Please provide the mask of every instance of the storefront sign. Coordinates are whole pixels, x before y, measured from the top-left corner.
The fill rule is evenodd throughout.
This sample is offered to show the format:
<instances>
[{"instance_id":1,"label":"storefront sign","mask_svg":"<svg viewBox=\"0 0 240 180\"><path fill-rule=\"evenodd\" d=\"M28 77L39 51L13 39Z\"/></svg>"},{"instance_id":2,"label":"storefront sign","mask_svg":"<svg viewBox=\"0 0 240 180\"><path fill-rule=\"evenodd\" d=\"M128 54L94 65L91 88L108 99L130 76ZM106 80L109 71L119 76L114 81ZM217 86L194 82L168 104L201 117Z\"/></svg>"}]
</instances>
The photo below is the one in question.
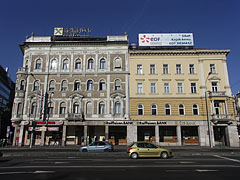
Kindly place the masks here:
<instances>
[{"instance_id":1,"label":"storefront sign","mask_svg":"<svg viewBox=\"0 0 240 180\"><path fill-rule=\"evenodd\" d=\"M55 124L55 121L36 121L36 124Z\"/></svg>"},{"instance_id":2,"label":"storefront sign","mask_svg":"<svg viewBox=\"0 0 240 180\"><path fill-rule=\"evenodd\" d=\"M86 33L90 33L91 31L91 29L89 28L67 28L59 27L55 27L54 30L54 36L58 36L71 37L77 37L86 35Z\"/></svg>"},{"instance_id":3,"label":"storefront sign","mask_svg":"<svg viewBox=\"0 0 240 180\"><path fill-rule=\"evenodd\" d=\"M193 38L193 33L174 33L168 34L170 33L159 34L145 33L143 34L139 34L138 40L139 42L139 46L192 46L194 45Z\"/></svg>"},{"instance_id":4,"label":"storefront sign","mask_svg":"<svg viewBox=\"0 0 240 180\"><path fill-rule=\"evenodd\" d=\"M165 121L140 121L136 123L139 125L167 125L167 122Z\"/></svg>"},{"instance_id":5,"label":"storefront sign","mask_svg":"<svg viewBox=\"0 0 240 180\"><path fill-rule=\"evenodd\" d=\"M104 122L104 124L111 125L126 125L133 124L133 122L131 121L108 121Z\"/></svg>"},{"instance_id":6,"label":"storefront sign","mask_svg":"<svg viewBox=\"0 0 240 180\"><path fill-rule=\"evenodd\" d=\"M186 121L176 121L175 123L176 125L180 125L185 126L183 125L190 126L195 126L196 124L196 122Z\"/></svg>"},{"instance_id":7,"label":"storefront sign","mask_svg":"<svg viewBox=\"0 0 240 180\"><path fill-rule=\"evenodd\" d=\"M48 131L59 131L59 127L48 127Z\"/></svg>"}]
</instances>

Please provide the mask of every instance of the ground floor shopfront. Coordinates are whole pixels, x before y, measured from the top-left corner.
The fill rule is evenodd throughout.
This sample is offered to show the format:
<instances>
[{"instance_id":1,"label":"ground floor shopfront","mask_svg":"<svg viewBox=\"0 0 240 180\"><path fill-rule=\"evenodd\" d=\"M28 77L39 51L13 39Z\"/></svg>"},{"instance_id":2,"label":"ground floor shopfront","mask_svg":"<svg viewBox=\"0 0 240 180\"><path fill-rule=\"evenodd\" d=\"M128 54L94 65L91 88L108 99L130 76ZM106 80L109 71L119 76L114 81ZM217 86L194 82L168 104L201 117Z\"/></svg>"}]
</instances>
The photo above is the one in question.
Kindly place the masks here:
<instances>
[{"instance_id":1,"label":"ground floor shopfront","mask_svg":"<svg viewBox=\"0 0 240 180\"><path fill-rule=\"evenodd\" d=\"M16 125L14 141L15 141L14 145L22 146L39 145L41 146L46 145L59 145L63 146L80 145L88 144L94 141L108 141L115 145L129 145L135 141L149 141L164 146L181 146L188 145L209 146L209 136L208 125L206 121L133 121L95 121L73 122L64 121L60 122L51 122L46 123L40 122L36 122L36 124L29 123L24 121L20 124ZM212 135L212 141L214 146L220 145L222 146L239 147L239 142L236 125L232 124L213 124L212 122L210 127Z\"/></svg>"}]
</instances>

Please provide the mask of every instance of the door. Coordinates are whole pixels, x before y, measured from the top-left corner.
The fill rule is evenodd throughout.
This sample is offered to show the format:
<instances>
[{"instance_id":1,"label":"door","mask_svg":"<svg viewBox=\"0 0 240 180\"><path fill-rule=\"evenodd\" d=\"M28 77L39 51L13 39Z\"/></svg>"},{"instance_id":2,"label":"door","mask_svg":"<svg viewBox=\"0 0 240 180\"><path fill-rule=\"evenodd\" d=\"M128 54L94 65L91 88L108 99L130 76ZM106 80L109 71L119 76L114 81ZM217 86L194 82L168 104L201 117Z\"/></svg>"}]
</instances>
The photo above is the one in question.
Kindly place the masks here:
<instances>
[{"instance_id":1,"label":"door","mask_svg":"<svg viewBox=\"0 0 240 180\"><path fill-rule=\"evenodd\" d=\"M145 147L146 147L148 151L147 152L147 156L151 157L155 157L158 156L159 158L160 155L158 147L153 144L149 143L145 143Z\"/></svg>"},{"instance_id":2,"label":"door","mask_svg":"<svg viewBox=\"0 0 240 180\"><path fill-rule=\"evenodd\" d=\"M94 142L90 144L89 143L88 150L89 151L97 151L97 148L98 142Z\"/></svg>"},{"instance_id":3,"label":"door","mask_svg":"<svg viewBox=\"0 0 240 180\"><path fill-rule=\"evenodd\" d=\"M103 142L98 142L97 149L97 151L104 151L105 143Z\"/></svg>"},{"instance_id":4,"label":"door","mask_svg":"<svg viewBox=\"0 0 240 180\"><path fill-rule=\"evenodd\" d=\"M137 146L137 151L140 157L147 157L148 155L148 148L145 147L145 143L138 143Z\"/></svg>"}]
</instances>

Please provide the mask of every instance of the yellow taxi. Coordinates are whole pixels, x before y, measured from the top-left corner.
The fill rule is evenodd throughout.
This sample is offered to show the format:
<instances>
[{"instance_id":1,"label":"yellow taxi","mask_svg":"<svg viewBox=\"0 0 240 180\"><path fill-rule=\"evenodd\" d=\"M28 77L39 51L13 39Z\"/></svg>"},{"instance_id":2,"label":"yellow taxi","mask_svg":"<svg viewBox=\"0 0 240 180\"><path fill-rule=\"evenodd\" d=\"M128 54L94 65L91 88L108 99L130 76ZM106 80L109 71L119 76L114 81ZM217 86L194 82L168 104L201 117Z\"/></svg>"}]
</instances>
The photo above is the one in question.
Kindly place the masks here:
<instances>
[{"instance_id":1,"label":"yellow taxi","mask_svg":"<svg viewBox=\"0 0 240 180\"><path fill-rule=\"evenodd\" d=\"M138 142L134 142L130 147L129 145L127 152L129 157L133 159L136 159L140 157L160 157L164 159L166 159L170 157L172 157L172 151L165 148L159 147L154 144L149 142L139 141Z\"/></svg>"}]
</instances>

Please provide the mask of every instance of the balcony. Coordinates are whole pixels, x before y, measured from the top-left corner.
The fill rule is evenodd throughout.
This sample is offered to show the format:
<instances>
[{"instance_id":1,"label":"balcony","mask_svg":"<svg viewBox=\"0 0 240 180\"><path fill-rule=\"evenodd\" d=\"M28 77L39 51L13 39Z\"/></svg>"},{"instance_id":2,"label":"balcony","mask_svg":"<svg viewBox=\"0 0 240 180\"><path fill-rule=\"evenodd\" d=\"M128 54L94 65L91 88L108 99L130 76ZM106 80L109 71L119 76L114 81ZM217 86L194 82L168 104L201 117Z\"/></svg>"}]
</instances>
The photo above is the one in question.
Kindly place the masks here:
<instances>
[{"instance_id":1,"label":"balcony","mask_svg":"<svg viewBox=\"0 0 240 180\"><path fill-rule=\"evenodd\" d=\"M213 114L212 116L212 120L214 124L219 123L229 123L231 120L231 115L227 114Z\"/></svg>"},{"instance_id":2,"label":"balcony","mask_svg":"<svg viewBox=\"0 0 240 180\"><path fill-rule=\"evenodd\" d=\"M68 113L67 116L67 118L65 119L70 120L79 121L83 121L83 114L81 113Z\"/></svg>"},{"instance_id":3,"label":"balcony","mask_svg":"<svg viewBox=\"0 0 240 180\"><path fill-rule=\"evenodd\" d=\"M19 68L18 69L18 73L27 73L27 68L23 67Z\"/></svg>"},{"instance_id":4,"label":"balcony","mask_svg":"<svg viewBox=\"0 0 240 180\"><path fill-rule=\"evenodd\" d=\"M210 92L209 95L211 97L225 97L226 96L226 92L224 91L218 91L214 92Z\"/></svg>"}]
</instances>

